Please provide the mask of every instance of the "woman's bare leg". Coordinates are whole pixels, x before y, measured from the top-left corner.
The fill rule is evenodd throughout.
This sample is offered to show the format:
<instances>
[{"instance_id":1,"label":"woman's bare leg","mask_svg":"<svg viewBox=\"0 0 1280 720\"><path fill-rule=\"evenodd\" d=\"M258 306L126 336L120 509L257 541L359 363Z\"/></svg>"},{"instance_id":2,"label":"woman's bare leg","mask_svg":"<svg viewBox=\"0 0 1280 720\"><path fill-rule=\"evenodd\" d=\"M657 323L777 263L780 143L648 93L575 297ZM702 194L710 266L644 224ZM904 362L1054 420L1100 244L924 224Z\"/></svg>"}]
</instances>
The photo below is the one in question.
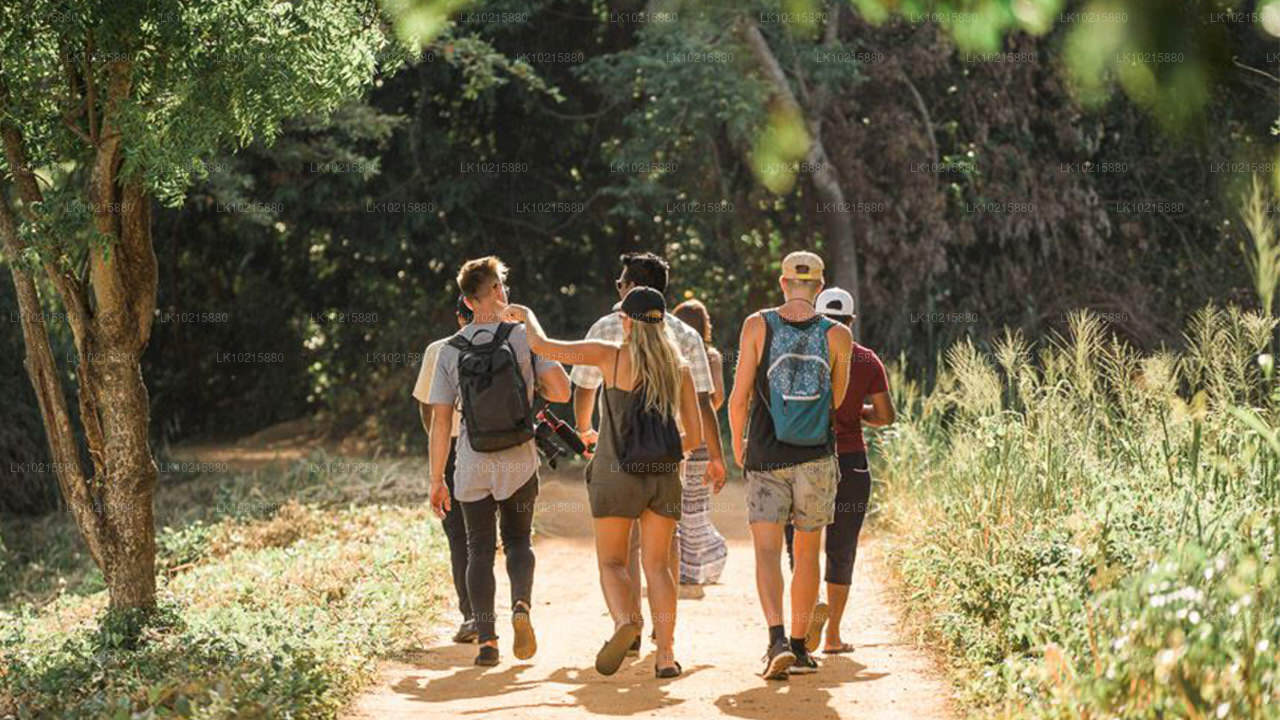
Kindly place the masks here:
<instances>
[{"instance_id":1,"label":"woman's bare leg","mask_svg":"<svg viewBox=\"0 0 1280 720\"><path fill-rule=\"evenodd\" d=\"M621 517L595 518L595 538L599 572L602 591L616 629L627 623L639 624L642 620L637 611L638 600L634 598L632 581L628 568L628 559L631 529L634 519Z\"/></svg>"},{"instance_id":2,"label":"woman's bare leg","mask_svg":"<svg viewBox=\"0 0 1280 720\"><path fill-rule=\"evenodd\" d=\"M673 570L670 565L670 548L673 538L676 521L646 509L641 516L641 559L648 587L650 611L655 630L657 649L656 665L660 668L671 667L674 663L673 641L676 618L677 588Z\"/></svg>"}]
</instances>

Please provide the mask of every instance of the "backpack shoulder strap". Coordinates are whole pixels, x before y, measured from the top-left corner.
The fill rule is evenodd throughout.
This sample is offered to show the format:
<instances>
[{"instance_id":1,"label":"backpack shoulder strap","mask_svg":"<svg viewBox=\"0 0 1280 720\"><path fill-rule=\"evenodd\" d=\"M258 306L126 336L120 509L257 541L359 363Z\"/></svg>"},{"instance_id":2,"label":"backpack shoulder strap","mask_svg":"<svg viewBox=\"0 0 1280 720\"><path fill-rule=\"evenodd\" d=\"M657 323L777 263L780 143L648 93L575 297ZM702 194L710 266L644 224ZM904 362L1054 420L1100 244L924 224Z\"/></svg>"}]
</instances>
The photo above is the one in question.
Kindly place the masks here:
<instances>
[{"instance_id":1,"label":"backpack shoulder strap","mask_svg":"<svg viewBox=\"0 0 1280 720\"><path fill-rule=\"evenodd\" d=\"M504 322L499 324L492 341L496 346L506 342L513 329L516 327L516 323L510 323Z\"/></svg>"},{"instance_id":2,"label":"backpack shoulder strap","mask_svg":"<svg viewBox=\"0 0 1280 720\"><path fill-rule=\"evenodd\" d=\"M776 308L761 311L761 317L765 320L766 328L769 330L774 330L780 321L780 316Z\"/></svg>"},{"instance_id":3,"label":"backpack shoulder strap","mask_svg":"<svg viewBox=\"0 0 1280 720\"><path fill-rule=\"evenodd\" d=\"M472 343L459 332L454 334L447 342L448 345L460 351L465 351L470 349Z\"/></svg>"},{"instance_id":4,"label":"backpack shoulder strap","mask_svg":"<svg viewBox=\"0 0 1280 720\"><path fill-rule=\"evenodd\" d=\"M761 388L768 388L768 369L770 364L771 346L774 333L774 324L779 318L775 309L762 311L761 315L765 320L765 327L760 359L756 369L757 377L755 384L755 389L765 407L769 408L769 401L767 395Z\"/></svg>"},{"instance_id":5,"label":"backpack shoulder strap","mask_svg":"<svg viewBox=\"0 0 1280 720\"><path fill-rule=\"evenodd\" d=\"M495 350L505 343L509 344L509 336L518 325L515 323L500 323L492 341ZM526 331L526 337L525 348L528 354L530 370L536 378L537 370L536 355L533 351L527 340L527 328ZM515 353L515 345L510 345L514 355Z\"/></svg>"}]
</instances>

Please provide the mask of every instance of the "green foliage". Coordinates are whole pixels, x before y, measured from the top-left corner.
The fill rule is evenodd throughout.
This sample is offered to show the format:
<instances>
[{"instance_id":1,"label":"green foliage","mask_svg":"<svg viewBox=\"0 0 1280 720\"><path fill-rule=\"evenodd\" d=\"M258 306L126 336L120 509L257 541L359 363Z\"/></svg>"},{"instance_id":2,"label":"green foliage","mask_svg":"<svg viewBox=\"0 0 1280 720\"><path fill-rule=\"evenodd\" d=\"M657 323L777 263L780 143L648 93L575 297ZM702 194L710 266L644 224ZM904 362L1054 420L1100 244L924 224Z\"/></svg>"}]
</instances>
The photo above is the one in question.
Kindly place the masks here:
<instances>
[{"instance_id":1,"label":"green foliage","mask_svg":"<svg viewBox=\"0 0 1280 720\"><path fill-rule=\"evenodd\" d=\"M1255 174L1252 179L1251 191L1242 203L1242 218L1251 243L1250 247L1242 247L1263 312L1269 317L1273 315L1275 294L1280 287L1280 232L1270 214L1265 190L1266 183Z\"/></svg>"},{"instance_id":2,"label":"green foliage","mask_svg":"<svg viewBox=\"0 0 1280 720\"><path fill-rule=\"evenodd\" d=\"M8 117L22 134L33 165L43 170L51 188L29 234L47 239L50 230L78 234L81 246L92 242L87 217L96 209L76 179L84 176L95 149L87 141L104 121L123 147L122 177L141 180L152 195L170 204L179 203L193 176L204 175L213 152L277 136L285 119L304 113L325 114L369 85L379 57L394 58L380 29L381 17L375 4L358 0L283 2L220 1L199 3L130 1L101 4L71 4L41 0L7 3L0 12L0 80ZM109 108L102 101L121 87L126 95Z\"/></svg>"},{"instance_id":3,"label":"green foliage","mask_svg":"<svg viewBox=\"0 0 1280 720\"><path fill-rule=\"evenodd\" d=\"M893 553L913 601L956 661L970 703L992 714L1022 717L1276 717L1280 584L1275 581L1280 561L1280 448L1275 447L1274 381L1259 371L1254 361L1276 323L1256 314L1205 308L1188 334L1188 351L1180 357L1166 352L1143 356L1107 335L1104 325L1088 313L1074 316L1068 335L1036 350L1012 334L996 345L995 363L969 345L952 348L935 392L923 396L911 382L895 377L903 422L880 442L890 496L883 505L903 540Z\"/></svg>"},{"instance_id":4,"label":"green foliage","mask_svg":"<svg viewBox=\"0 0 1280 720\"><path fill-rule=\"evenodd\" d=\"M1129 99L1152 114L1169 130L1184 130L1203 115L1211 103L1212 89L1231 69L1227 24L1240 24L1240 18L1257 17L1259 36L1280 31L1280 23L1267 24L1263 19L1268 13L1252 11L1254 5L1230 0L1198 0L1170 5L1160 0L853 0L853 4L870 22L881 23L896 13L913 22L933 21L947 30L961 49L976 53L997 53L1005 47L1007 36L1023 32L1041 36L1057 25L1070 25L1064 60L1079 99L1088 106L1101 106L1118 87Z\"/></svg>"},{"instance_id":5,"label":"green foliage","mask_svg":"<svg viewBox=\"0 0 1280 720\"><path fill-rule=\"evenodd\" d=\"M440 527L422 501L420 474L397 463L352 463L318 455L290 467L241 475L210 475L162 489L159 507L173 527L158 534L165 565L161 607L151 613L106 614L104 595L63 595L37 610L19 605L12 614L0 613L0 714L19 718L190 717L334 717L373 676L378 658L423 642L419 629L429 626L444 601L447 550ZM74 528L64 519L63 533L74 537Z\"/></svg>"}]
</instances>

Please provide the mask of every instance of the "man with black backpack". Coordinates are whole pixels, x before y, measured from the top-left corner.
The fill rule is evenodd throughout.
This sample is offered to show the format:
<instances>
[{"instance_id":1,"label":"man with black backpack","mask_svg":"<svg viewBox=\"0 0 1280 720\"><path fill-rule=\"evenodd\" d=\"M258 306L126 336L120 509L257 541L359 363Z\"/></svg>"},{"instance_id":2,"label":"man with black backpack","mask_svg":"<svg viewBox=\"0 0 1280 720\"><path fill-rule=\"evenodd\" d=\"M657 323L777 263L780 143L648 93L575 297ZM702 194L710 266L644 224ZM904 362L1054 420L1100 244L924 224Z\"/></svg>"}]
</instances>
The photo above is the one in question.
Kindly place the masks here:
<instances>
[{"instance_id":1,"label":"man with black backpack","mask_svg":"<svg viewBox=\"0 0 1280 720\"><path fill-rule=\"evenodd\" d=\"M814 300L823 288L823 261L811 252L793 252L783 259L780 283L785 301L780 307L755 312L744 321L740 339L738 364L729 404L734 457L746 472L749 519L755 551L757 587L769 630L769 643L762 675L767 679L786 679L790 673L810 673L818 668L806 649L805 637L816 620L814 612L819 586L818 559L823 528L832 522L838 479L832 419L848 388L852 340L850 329L815 312ZM791 587L790 640L783 625L783 577L781 567L784 527L789 520L794 526L795 567Z\"/></svg>"},{"instance_id":2,"label":"man with black backpack","mask_svg":"<svg viewBox=\"0 0 1280 720\"><path fill-rule=\"evenodd\" d=\"M532 354L523 325L500 322L508 301L507 266L492 255L465 262L456 279L467 305L475 313L473 323L459 330L440 351L430 395L433 414L430 450L431 504L437 515L444 517L452 503L444 478L449 446L449 429L457 403L462 407L462 421L457 442L453 497L460 503L465 521L468 549L467 586L481 647L474 663L490 667L499 661L494 604L494 562L499 522L512 596L513 654L523 661L537 652L530 614L535 559L531 544L532 521L538 489L538 458L534 437L534 394L553 402L567 402L570 396L568 377L561 365Z\"/></svg>"}]
</instances>

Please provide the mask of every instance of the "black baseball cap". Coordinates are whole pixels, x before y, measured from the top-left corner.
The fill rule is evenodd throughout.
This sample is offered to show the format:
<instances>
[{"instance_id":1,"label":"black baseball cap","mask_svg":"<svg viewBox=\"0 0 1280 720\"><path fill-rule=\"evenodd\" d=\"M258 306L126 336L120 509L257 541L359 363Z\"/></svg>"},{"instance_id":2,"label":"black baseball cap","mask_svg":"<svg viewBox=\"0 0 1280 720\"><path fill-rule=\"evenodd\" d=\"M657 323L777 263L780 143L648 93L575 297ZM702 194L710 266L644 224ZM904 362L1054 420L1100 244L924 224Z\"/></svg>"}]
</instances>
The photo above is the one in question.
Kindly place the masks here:
<instances>
[{"instance_id":1,"label":"black baseball cap","mask_svg":"<svg viewBox=\"0 0 1280 720\"><path fill-rule=\"evenodd\" d=\"M621 311L633 319L649 323L658 323L663 321L666 309L664 296L658 291L650 287L638 286L630 290L621 303Z\"/></svg>"},{"instance_id":2,"label":"black baseball cap","mask_svg":"<svg viewBox=\"0 0 1280 720\"><path fill-rule=\"evenodd\" d=\"M474 312L465 304L465 296L460 294L458 297L457 302L456 313L466 321L471 322L474 317Z\"/></svg>"}]
</instances>

